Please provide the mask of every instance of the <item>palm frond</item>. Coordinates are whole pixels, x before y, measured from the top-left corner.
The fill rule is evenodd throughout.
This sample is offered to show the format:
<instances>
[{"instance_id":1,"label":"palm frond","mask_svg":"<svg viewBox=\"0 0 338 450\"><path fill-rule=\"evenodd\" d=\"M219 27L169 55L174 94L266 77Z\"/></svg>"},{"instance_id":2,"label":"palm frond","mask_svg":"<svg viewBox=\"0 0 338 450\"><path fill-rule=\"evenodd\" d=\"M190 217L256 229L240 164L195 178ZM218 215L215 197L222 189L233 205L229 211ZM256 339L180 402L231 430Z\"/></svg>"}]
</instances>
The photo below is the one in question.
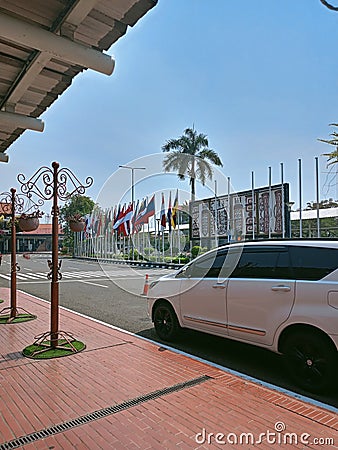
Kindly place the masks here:
<instances>
[{"instance_id":1,"label":"palm frond","mask_svg":"<svg viewBox=\"0 0 338 450\"><path fill-rule=\"evenodd\" d=\"M329 135L332 136L332 139L318 139L319 141L333 146L337 148L332 152L323 154L324 157L325 155L328 159L328 166L333 164L337 164L338 162L338 132L336 131L332 131L334 132ZM331 123L330 126L335 126L337 128L338 124L334 123Z\"/></svg>"},{"instance_id":2,"label":"palm frond","mask_svg":"<svg viewBox=\"0 0 338 450\"><path fill-rule=\"evenodd\" d=\"M331 139L327 140L323 139L318 139L318 141L326 143L330 145L338 146L338 134L336 139Z\"/></svg>"},{"instance_id":3,"label":"palm frond","mask_svg":"<svg viewBox=\"0 0 338 450\"><path fill-rule=\"evenodd\" d=\"M169 172L178 170L180 163L180 157L181 153L178 151L173 151L166 156L163 161L163 167L165 171L165 172Z\"/></svg>"},{"instance_id":4,"label":"palm frond","mask_svg":"<svg viewBox=\"0 0 338 450\"><path fill-rule=\"evenodd\" d=\"M180 152L181 151L176 151L169 154L164 158L163 163L163 167L166 172L177 172L180 179L184 179L186 175L190 175L189 171L190 167L189 165L191 160L191 156Z\"/></svg>"},{"instance_id":5,"label":"palm frond","mask_svg":"<svg viewBox=\"0 0 338 450\"><path fill-rule=\"evenodd\" d=\"M195 141L195 145L198 150L200 150L204 148L207 148L209 144L207 136L203 134L199 134L198 136L197 134Z\"/></svg>"},{"instance_id":6,"label":"palm frond","mask_svg":"<svg viewBox=\"0 0 338 450\"><path fill-rule=\"evenodd\" d=\"M215 151L211 149L206 148L202 150L201 150L197 156L201 158L202 159L207 159L210 161L215 165L223 167L221 160L218 155Z\"/></svg>"},{"instance_id":7,"label":"palm frond","mask_svg":"<svg viewBox=\"0 0 338 450\"><path fill-rule=\"evenodd\" d=\"M178 139L169 139L162 147L162 151L164 152L168 152L172 150L176 150L180 148L180 140Z\"/></svg>"},{"instance_id":8,"label":"palm frond","mask_svg":"<svg viewBox=\"0 0 338 450\"><path fill-rule=\"evenodd\" d=\"M194 140L196 135L196 131L194 129L190 128L186 128L184 131L184 135L192 141Z\"/></svg>"},{"instance_id":9,"label":"palm frond","mask_svg":"<svg viewBox=\"0 0 338 450\"><path fill-rule=\"evenodd\" d=\"M337 150L330 153L324 154L322 155L327 157L328 161L327 165L337 164L338 162L338 148Z\"/></svg>"},{"instance_id":10,"label":"palm frond","mask_svg":"<svg viewBox=\"0 0 338 450\"><path fill-rule=\"evenodd\" d=\"M165 152L170 152L163 161L163 167L166 172L177 172L179 178L184 179L187 175L190 179L192 194L194 189L196 178L204 185L206 180L212 178L213 171L209 161L215 165L222 166L221 159L214 150L208 148L209 145L207 135L200 133L199 135L194 128L186 128L183 135L176 139L170 139L163 145L162 150Z\"/></svg>"},{"instance_id":11,"label":"palm frond","mask_svg":"<svg viewBox=\"0 0 338 450\"><path fill-rule=\"evenodd\" d=\"M182 153L193 155L195 154L195 149L194 142L190 140L187 136L182 136L180 139Z\"/></svg>"},{"instance_id":12,"label":"palm frond","mask_svg":"<svg viewBox=\"0 0 338 450\"><path fill-rule=\"evenodd\" d=\"M212 168L208 162L202 159L198 158L196 158L196 178L201 182L204 187L205 184L207 179L212 179L213 172Z\"/></svg>"}]
</instances>

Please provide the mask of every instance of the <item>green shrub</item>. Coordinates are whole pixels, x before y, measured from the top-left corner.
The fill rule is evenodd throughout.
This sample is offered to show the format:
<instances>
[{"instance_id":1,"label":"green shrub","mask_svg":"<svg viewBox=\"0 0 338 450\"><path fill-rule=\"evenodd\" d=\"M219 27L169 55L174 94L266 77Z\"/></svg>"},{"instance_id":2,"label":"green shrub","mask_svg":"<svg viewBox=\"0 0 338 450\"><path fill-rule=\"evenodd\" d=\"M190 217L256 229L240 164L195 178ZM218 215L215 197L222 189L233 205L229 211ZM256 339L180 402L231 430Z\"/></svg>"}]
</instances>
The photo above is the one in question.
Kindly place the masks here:
<instances>
[{"instance_id":1,"label":"green shrub","mask_svg":"<svg viewBox=\"0 0 338 450\"><path fill-rule=\"evenodd\" d=\"M185 264L189 262L189 258L187 257L181 256L183 257L175 257L172 259L172 263L176 264L180 263L181 264Z\"/></svg>"},{"instance_id":2,"label":"green shrub","mask_svg":"<svg viewBox=\"0 0 338 450\"><path fill-rule=\"evenodd\" d=\"M134 249L129 251L129 255L128 255L130 260L134 260L135 261L139 260L143 260L143 256L139 253L137 249Z\"/></svg>"},{"instance_id":3,"label":"green shrub","mask_svg":"<svg viewBox=\"0 0 338 450\"><path fill-rule=\"evenodd\" d=\"M145 255L149 255L155 252L153 251L156 250L152 247L148 247L144 248L144 253Z\"/></svg>"},{"instance_id":4,"label":"green shrub","mask_svg":"<svg viewBox=\"0 0 338 450\"><path fill-rule=\"evenodd\" d=\"M195 258L201 253L202 249L201 247L196 245L197 246L193 246L191 250L191 254L193 259Z\"/></svg>"}]
</instances>

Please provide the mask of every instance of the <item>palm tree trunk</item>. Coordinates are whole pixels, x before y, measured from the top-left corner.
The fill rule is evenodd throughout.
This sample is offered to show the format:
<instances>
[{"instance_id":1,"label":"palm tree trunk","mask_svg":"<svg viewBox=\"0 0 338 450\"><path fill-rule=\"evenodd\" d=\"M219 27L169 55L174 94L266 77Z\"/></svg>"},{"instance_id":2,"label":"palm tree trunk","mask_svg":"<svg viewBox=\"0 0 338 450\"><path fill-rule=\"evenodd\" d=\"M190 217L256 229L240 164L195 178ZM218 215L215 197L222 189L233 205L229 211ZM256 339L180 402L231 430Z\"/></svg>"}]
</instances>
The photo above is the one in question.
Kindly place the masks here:
<instances>
[{"instance_id":1,"label":"palm tree trunk","mask_svg":"<svg viewBox=\"0 0 338 450\"><path fill-rule=\"evenodd\" d=\"M194 201L195 203L195 178L193 177L190 178L191 192L191 200L189 203L189 248L191 254L192 246L192 206Z\"/></svg>"}]
</instances>

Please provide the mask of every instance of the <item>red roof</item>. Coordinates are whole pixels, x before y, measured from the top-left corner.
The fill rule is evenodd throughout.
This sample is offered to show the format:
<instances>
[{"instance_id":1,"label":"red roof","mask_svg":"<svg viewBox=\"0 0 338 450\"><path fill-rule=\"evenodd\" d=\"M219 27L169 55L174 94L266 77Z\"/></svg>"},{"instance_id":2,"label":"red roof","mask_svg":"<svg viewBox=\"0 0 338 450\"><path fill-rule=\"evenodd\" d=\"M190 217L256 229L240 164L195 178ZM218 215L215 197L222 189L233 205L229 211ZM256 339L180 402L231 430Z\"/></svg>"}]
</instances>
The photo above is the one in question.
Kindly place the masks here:
<instances>
[{"instance_id":1,"label":"red roof","mask_svg":"<svg viewBox=\"0 0 338 450\"><path fill-rule=\"evenodd\" d=\"M37 230L27 232L23 232L23 234L28 235L52 235L52 224L39 224L39 226ZM59 234L62 234L62 229L60 225L59 226Z\"/></svg>"}]
</instances>

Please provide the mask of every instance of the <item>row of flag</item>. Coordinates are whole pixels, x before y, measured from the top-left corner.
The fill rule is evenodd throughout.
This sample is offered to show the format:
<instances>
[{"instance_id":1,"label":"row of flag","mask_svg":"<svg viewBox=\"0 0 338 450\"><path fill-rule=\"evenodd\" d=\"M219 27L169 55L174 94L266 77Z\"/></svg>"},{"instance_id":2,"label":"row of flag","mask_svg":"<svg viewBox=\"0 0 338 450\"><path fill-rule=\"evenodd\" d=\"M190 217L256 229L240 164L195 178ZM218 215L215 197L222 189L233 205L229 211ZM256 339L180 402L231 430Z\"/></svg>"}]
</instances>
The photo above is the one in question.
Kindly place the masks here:
<instances>
[{"instance_id":1,"label":"row of flag","mask_svg":"<svg viewBox=\"0 0 338 450\"><path fill-rule=\"evenodd\" d=\"M138 232L142 229L143 225L148 224L150 218L156 215L155 208L155 193L149 201L145 198L140 202L138 199L135 205L131 203L122 205L117 205L104 211L97 207L93 212L85 217L85 230L84 232L86 236L115 234L123 236L128 236ZM171 201L171 191L169 195L168 207L166 209L164 194L162 193L160 216L160 221L161 231L167 230L167 225L169 232L176 228L178 221L178 189L172 206Z\"/></svg>"}]
</instances>

